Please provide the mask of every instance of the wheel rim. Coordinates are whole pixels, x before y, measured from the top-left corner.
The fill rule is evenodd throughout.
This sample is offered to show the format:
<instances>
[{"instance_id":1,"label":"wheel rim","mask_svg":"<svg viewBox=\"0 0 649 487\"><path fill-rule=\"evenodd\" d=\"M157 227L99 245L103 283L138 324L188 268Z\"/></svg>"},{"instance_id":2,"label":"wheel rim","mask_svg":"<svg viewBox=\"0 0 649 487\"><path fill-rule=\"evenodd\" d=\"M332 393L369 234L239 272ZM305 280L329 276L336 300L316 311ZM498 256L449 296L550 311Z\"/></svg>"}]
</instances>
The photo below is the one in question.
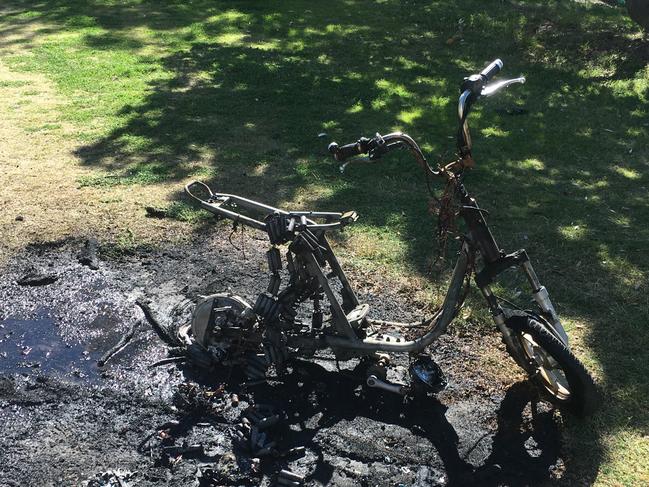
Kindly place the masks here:
<instances>
[{"instance_id":1,"label":"wheel rim","mask_svg":"<svg viewBox=\"0 0 649 487\"><path fill-rule=\"evenodd\" d=\"M524 352L527 358L536 370L536 375L540 380L548 392L560 400L568 400L571 394L570 387L564 371L557 362L544 348L539 345L531 334L524 333L518 336Z\"/></svg>"}]
</instances>

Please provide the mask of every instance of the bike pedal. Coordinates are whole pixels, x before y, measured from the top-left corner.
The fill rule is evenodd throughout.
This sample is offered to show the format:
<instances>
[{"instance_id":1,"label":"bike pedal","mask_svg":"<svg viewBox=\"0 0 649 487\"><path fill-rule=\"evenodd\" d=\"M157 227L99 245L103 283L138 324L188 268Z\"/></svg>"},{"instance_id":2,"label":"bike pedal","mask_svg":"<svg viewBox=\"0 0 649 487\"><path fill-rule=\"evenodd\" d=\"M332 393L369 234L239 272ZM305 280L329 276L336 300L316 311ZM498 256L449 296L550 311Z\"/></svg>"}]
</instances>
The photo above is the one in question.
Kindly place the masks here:
<instances>
[{"instance_id":1,"label":"bike pedal","mask_svg":"<svg viewBox=\"0 0 649 487\"><path fill-rule=\"evenodd\" d=\"M402 384L395 383L385 380L383 380L375 375L370 375L366 381L367 386L373 388L377 388L400 395L404 395L405 396L408 392L408 387Z\"/></svg>"}]
</instances>

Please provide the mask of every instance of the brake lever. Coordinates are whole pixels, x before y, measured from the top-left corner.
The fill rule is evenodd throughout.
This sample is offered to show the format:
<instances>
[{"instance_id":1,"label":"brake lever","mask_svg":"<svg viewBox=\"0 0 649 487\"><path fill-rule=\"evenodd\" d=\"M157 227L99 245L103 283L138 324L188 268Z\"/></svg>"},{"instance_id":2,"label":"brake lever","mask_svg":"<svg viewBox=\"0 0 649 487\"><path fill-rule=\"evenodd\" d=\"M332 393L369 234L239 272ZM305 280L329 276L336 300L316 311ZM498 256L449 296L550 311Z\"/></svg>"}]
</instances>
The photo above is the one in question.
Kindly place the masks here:
<instances>
[{"instance_id":1,"label":"brake lever","mask_svg":"<svg viewBox=\"0 0 649 487\"><path fill-rule=\"evenodd\" d=\"M483 88L481 92L481 96L489 97L494 94L501 89L505 88L513 84L519 83L524 84L527 78L521 76L517 78L506 80L501 81L496 83L492 83Z\"/></svg>"},{"instance_id":2,"label":"brake lever","mask_svg":"<svg viewBox=\"0 0 649 487\"><path fill-rule=\"evenodd\" d=\"M340 173L343 174L347 166L352 163L366 163L373 162L369 155L364 156L354 157L349 159L345 162L339 166Z\"/></svg>"}]
</instances>

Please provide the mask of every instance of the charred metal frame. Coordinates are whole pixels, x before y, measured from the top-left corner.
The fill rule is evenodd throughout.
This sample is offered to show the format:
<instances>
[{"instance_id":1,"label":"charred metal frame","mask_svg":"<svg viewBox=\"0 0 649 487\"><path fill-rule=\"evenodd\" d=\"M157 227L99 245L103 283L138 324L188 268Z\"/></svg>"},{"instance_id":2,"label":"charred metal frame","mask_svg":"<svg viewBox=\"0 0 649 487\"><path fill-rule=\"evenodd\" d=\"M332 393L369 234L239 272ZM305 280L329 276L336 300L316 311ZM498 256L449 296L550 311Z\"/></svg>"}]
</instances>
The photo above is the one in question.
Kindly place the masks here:
<instances>
[{"instance_id":1,"label":"charred metal frame","mask_svg":"<svg viewBox=\"0 0 649 487\"><path fill-rule=\"evenodd\" d=\"M296 313L295 308L308 299L314 300L314 309L311 327L311 339L316 348L331 348L340 353L366 355L379 351L406 352L421 351L441 335L455 316L463 285L474 251L468 243L463 244L453 274L450 287L441 310L432 318L421 324L430 326L429 331L413 341L386 335L364 336L368 327L385 323L367 318L368 307L360 303L326 238L326 230L340 228L353 222L356 218L354 213L312 212L293 212L283 210L231 194L213 193L204 183L192 182L185 187L186 193L208 211L215 214L269 233L272 246L268 253L270 281L267 291L259 296L252 310L264 320L266 326L277 327L288 335L288 345L304 346L305 336L292 336L291 330ZM279 278L281 267L279 246L288 243L285 259L289 276L289 284L280 291ZM323 296L327 297L331 314L331 329L320 332L322 315L319 303ZM265 215L264 221L234 210L235 206ZM278 220L286 223L284 235L271 235ZM341 299L331 286L331 278L337 278L341 285ZM208 193L208 199L199 198L194 192L197 186L202 186ZM391 323L397 326L412 326L412 323ZM326 223L316 223L315 219L324 219Z\"/></svg>"},{"instance_id":2,"label":"charred metal frame","mask_svg":"<svg viewBox=\"0 0 649 487\"><path fill-rule=\"evenodd\" d=\"M461 204L459 214L466 224L467 232L462 243L443 305L434 316L419 325L428 328L419 338L408 340L394 336L369 333L373 326L386 323L369 319L367 305L361 305L326 238L327 230L341 229L357 220L356 212L339 213L333 212L287 211L232 194L214 193L202 182L192 182L185 187L185 192L207 211L267 233L272 246L268 253L270 280L267 291L259 295L253 309L263 324L270 341L274 343L271 354L282 355L281 348L291 347L301 352L330 347L338 357L365 356L380 352L421 352L441 335L455 317L463 299L462 292L466 278L472 271L477 256L481 256L482 268L475 274L475 281L486 300L494 320L512 351L519 349L504 322L511 311L502 307L490 286L503 271L515 265L525 273L532 289L532 293L553 333L567 344L567 338L545 288L540 283L524 249L508 254L500 249L485 219L485 212L469 194L461 181L462 170L472 165L471 142L468 124L468 115L473 104L480 96L488 96L511 84L525 82L524 77L487 85L489 79L500 70L502 64L498 59L479 74L465 79L462 85L458 109L459 127L457 137L459 160L443 168L431 169L415 140L406 134L398 132L359 141L342 147L332 142L329 149L338 161L366 153L371 161L394 149L405 146L428 175L454 180L457 197ZM312 323L308 330L297 318L297 306L308 300L313 301ZM289 277L289 283L280 291L282 262L279 246L287 244L285 259ZM328 326L323 326L323 314L320 304L326 295L332 317ZM331 285L333 277L341 283L340 299ZM194 192L199 185L208 193L207 199L199 198ZM242 210L263 216L261 218L244 214ZM392 323L397 326L413 326L406 323ZM272 357L269 363L279 361Z\"/></svg>"},{"instance_id":3,"label":"charred metal frame","mask_svg":"<svg viewBox=\"0 0 649 487\"><path fill-rule=\"evenodd\" d=\"M210 212L267 232L273 245L267 254L270 276L269 288L258 297L253 309L264 321L267 327L276 327L288 336L288 347L305 348L305 340L310 340L315 348L331 348L341 353L365 355L377 352L419 352L435 341L445 331L457 312L465 279L477 254L482 257L483 267L475 274L475 280L486 300L497 324L506 313L489 287L502 272L513 266L521 267L530 281L533 294L541 307L555 322L556 314L544 288L540 284L524 249L506 255L499 247L475 199L470 196L462 184L458 185L458 194L462 203L460 215L464 220L468 231L458 256L443 305L433 317L423 322L429 328L422 336L412 340L386 335L367 335L366 329L383 323L366 317L367 311L359 302L326 237L326 231L335 228L342 228L355 220L355 214L350 213L287 211L234 195L221 193L213 193L202 183L194 182L187 185L186 192ZM309 299L313 301L313 318L308 338L302 333L291 334L297 306ZM285 259L289 277L289 284L280 291L281 254L279 248L280 244L288 244ZM322 311L318 305L325 295L330 306L331 326L329 330L322 330ZM265 216L264 221L243 214L234 208L243 208L261 213ZM206 201L195 195L193 190L199 184L209 191L209 197ZM341 299L331 286L331 278L337 278L341 285ZM277 221L284 222L283 235L274 235L271 229L277 227ZM294 331L303 330L302 323L298 323ZM408 323L393 323L397 326L413 325ZM326 223L316 223L315 219L324 219Z\"/></svg>"}]
</instances>

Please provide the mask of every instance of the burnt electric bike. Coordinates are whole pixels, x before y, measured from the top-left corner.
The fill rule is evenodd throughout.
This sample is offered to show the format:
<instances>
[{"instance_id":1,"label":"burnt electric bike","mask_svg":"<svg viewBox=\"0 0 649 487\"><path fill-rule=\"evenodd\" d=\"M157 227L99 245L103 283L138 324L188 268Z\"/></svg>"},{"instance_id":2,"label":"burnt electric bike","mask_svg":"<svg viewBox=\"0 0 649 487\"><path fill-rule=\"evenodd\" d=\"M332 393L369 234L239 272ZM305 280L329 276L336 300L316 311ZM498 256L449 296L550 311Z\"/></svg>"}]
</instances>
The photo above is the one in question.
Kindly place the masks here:
<instances>
[{"instance_id":1,"label":"burnt electric bike","mask_svg":"<svg viewBox=\"0 0 649 487\"><path fill-rule=\"evenodd\" d=\"M443 305L433 316L418 323L387 322L370 318L368 305L360 302L338 261L326 237L327 232L353 224L358 218L355 212L286 211L232 194L214 193L202 182L191 182L184 190L206 210L268 234L271 246L267 253L270 283L252 306L239 296L226 293L208 296L196 305L191 323L180 328L179 336L205 366L235 366L244 369L249 386L265 382L270 368L281 374L285 363L292 357L312 358L318 350L329 349L339 361L359 357L372 365L366 367L366 384L404 395L428 390L437 391L443 384L439 368L424 352L445 331L462 306L470 276L475 268L475 282L486 301L494 321L501 332L508 351L551 401L577 414L588 414L597 406L598 393L592 377L570 350L567 336L545 287L541 284L524 249L507 254L498 246L485 220L485 212L469 194L462 181L466 168L473 166L468 120L472 105L482 97L493 95L508 86L526 81L523 77L492 83L492 78L502 69L502 62L496 59L480 73L465 78L461 85L458 112L457 159L436 169L430 166L416 142L407 134L399 132L362 139L347 145L330 144L329 152L340 162L359 160L375 161L395 149L407 148L429 179L435 177L445 181L466 228ZM522 272L529 284L533 310L512 307L492 290L502 273L513 268ZM398 384L385 379L391 351L411 354L410 384ZM406 329L409 337L421 330L413 339L385 329ZM310 301L313 310L305 316L299 306ZM204 194L200 198L196 193L199 187Z\"/></svg>"}]
</instances>

